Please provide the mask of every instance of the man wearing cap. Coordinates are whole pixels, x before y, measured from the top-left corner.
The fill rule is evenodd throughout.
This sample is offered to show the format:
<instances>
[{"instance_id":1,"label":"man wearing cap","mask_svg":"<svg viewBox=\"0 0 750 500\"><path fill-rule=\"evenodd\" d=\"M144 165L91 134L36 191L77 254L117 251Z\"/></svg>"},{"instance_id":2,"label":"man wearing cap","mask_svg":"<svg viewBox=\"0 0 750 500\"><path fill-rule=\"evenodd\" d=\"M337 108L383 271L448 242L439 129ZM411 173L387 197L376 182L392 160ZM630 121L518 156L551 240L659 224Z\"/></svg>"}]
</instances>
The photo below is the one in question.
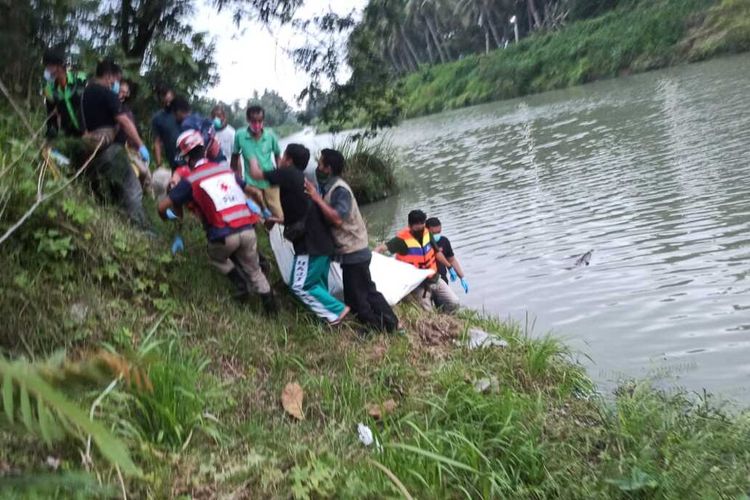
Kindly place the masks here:
<instances>
[{"instance_id":1,"label":"man wearing cap","mask_svg":"<svg viewBox=\"0 0 750 500\"><path fill-rule=\"evenodd\" d=\"M269 314L275 313L277 308L267 279L260 268L258 260L256 235L253 226L259 221L259 217L249 209L243 189L244 184L229 167L206 160L203 137L199 131L189 130L182 133L177 139L177 149L186 160L190 169L190 174L181 180L158 205L159 214L163 219L176 217L173 210L180 212L183 205L193 202L196 211L203 221L208 241L208 253L211 264L230 280L236 289L235 298L246 299L252 289L260 295L265 312Z\"/></svg>"},{"instance_id":2,"label":"man wearing cap","mask_svg":"<svg viewBox=\"0 0 750 500\"><path fill-rule=\"evenodd\" d=\"M86 73L66 70L64 58L64 54L60 51L51 49L46 51L43 57L45 86L44 95L47 112L47 138L52 139L58 136L60 129L66 137L81 137L85 131L81 116L81 98L87 82Z\"/></svg>"}]
</instances>

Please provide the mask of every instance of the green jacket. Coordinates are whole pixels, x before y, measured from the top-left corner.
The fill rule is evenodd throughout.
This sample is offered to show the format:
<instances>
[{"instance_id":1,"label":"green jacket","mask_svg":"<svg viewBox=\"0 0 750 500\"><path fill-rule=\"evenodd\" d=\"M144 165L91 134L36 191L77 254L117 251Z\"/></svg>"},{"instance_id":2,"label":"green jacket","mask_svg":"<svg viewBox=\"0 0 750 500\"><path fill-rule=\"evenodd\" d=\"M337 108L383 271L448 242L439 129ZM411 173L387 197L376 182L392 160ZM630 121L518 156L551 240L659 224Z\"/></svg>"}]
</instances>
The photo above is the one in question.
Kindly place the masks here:
<instances>
[{"instance_id":1,"label":"green jacket","mask_svg":"<svg viewBox=\"0 0 750 500\"><path fill-rule=\"evenodd\" d=\"M66 87L62 88L55 82L48 82L44 88L44 94L48 117L47 126L47 138L56 137L60 128L66 136L81 136L85 129L82 117L81 99L87 82L87 77L85 73L68 71Z\"/></svg>"}]
</instances>

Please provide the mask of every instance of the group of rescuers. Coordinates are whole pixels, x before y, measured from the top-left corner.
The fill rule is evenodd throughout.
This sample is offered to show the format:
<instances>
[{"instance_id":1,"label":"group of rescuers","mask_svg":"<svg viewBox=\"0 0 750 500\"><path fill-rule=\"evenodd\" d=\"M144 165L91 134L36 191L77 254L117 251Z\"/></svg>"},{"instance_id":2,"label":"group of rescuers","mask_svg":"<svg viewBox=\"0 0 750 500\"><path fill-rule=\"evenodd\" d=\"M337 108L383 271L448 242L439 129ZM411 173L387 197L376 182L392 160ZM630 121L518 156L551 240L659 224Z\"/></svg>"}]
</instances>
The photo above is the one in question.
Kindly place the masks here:
<instances>
[{"instance_id":1,"label":"group of rescuers","mask_svg":"<svg viewBox=\"0 0 750 500\"><path fill-rule=\"evenodd\" d=\"M264 126L264 110L258 106L247 107L247 129L235 131L221 106L213 108L211 120L192 112L188 101L167 88L157 92L162 108L152 118L156 165L169 164L167 192L157 196L158 212L163 219L181 219L185 206L201 220L207 234L209 262L232 282L237 300L247 299L253 291L259 294L265 313L273 314L278 310L267 276L269 268L258 250L256 232L263 226L270 229L276 222L284 226L283 236L292 243L295 255L288 287L320 319L335 326L352 312L366 328L389 332L400 330L399 321L382 294L378 292L370 274L371 253L368 232L351 187L342 178L346 161L340 152L329 148L320 151L314 182L304 175L311 152L301 144L289 144L282 154L275 134ZM88 162L86 172L95 193L101 200L119 204L133 224L154 235L141 200L151 180L150 157L128 105L132 85L115 62L107 58L98 63L92 80L82 73L68 70L63 54L50 49L44 56L45 98L48 115L48 139L61 134L80 138L83 154L78 162ZM433 273L411 295L423 309L453 313L460 304L447 279L458 279L467 294L468 285L448 239L441 235L441 222L416 209L408 214L408 226L373 251L392 253L396 259ZM344 295L343 303L328 290L329 269L333 258L341 264Z\"/></svg>"}]
</instances>

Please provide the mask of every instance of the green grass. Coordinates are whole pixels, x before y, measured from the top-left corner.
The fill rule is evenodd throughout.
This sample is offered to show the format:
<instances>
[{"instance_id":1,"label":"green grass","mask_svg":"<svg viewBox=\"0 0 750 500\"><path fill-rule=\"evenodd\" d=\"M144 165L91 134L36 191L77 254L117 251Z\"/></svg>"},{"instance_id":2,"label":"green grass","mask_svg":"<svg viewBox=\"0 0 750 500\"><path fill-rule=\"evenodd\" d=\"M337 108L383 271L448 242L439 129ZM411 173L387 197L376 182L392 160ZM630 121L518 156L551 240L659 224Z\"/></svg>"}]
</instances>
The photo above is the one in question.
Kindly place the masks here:
<instances>
[{"instance_id":1,"label":"green grass","mask_svg":"<svg viewBox=\"0 0 750 500\"><path fill-rule=\"evenodd\" d=\"M427 314L405 305L397 310L406 327L407 336L375 336L363 341L347 324L334 330L318 322L287 293L276 272L271 277L282 311L276 319L264 318L259 301L239 305L230 299L231 288L206 262L202 230L194 222L185 224L186 252L173 258L168 249L175 226L155 222L160 236L152 241L130 227L113 208L96 206L81 182L43 207L4 245L0 254L0 346L6 355L42 358L64 348L70 357L78 358L106 344L144 370L154 387L153 393L141 392L123 382L103 398L95 414L127 443L144 476L124 479L131 498L243 496L258 498L398 498L405 491L415 498L742 498L750 487L750 421L746 412L723 412L717 402L676 390L667 393L653 389L648 383L628 384L611 397L599 397L581 366L574 363L566 346L552 337L528 336L521 326L464 310L457 318ZM32 479L46 488L45 497L75 497L76 483L103 497L121 491L117 473L95 455L90 475L81 464L79 441L48 447L22 432L0 430L0 476L10 471L22 478L8 492L24 498L23 492L36 491ZM22 168L0 177L0 187L16 200L0 219L1 231L21 214L33 195L36 180L34 152L23 155ZM284 414L279 396L287 383L297 381L304 390L304 421L297 421ZM508 340L509 347L471 350L461 345L470 327L478 327ZM362 446L355 427L361 422L371 427L383 449ZM397 407L378 421L368 413L368 405L394 400ZM12 152L0 162L0 173L22 146L5 149L11 136L0 120L4 150ZM60 457L62 470L49 478L46 456ZM78 397L82 408L88 409L104 388ZM497 381L483 394L474 389L476 381L489 378ZM438 339L432 334L437 329L447 333Z\"/></svg>"},{"instance_id":2,"label":"green grass","mask_svg":"<svg viewBox=\"0 0 750 500\"><path fill-rule=\"evenodd\" d=\"M743 0L654 0L628 3L598 18L573 22L559 31L534 35L504 50L497 50L487 55L471 56L451 63L426 67L404 78L404 109L407 117L423 115L485 102L510 98L583 84L588 82L665 67L683 62L704 59L722 54L741 52L750 49L750 6Z\"/></svg>"}]
</instances>

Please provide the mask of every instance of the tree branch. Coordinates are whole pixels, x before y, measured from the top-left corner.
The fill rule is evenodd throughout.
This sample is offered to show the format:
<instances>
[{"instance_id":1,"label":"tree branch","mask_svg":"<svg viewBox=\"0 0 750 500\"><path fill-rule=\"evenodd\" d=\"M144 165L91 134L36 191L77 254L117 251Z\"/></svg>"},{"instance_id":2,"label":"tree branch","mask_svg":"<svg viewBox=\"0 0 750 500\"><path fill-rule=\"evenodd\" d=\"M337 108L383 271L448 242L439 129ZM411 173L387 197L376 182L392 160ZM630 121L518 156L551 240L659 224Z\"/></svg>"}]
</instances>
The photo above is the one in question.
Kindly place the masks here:
<instances>
[{"instance_id":1,"label":"tree branch","mask_svg":"<svg viewBox=\"0 0 750 500\"><path fill-rule=\"evenodd\" d=\"M59 187L53 191L43 196L41 192L41 187L38 187L37 199L32 205L15 224L12 225L0 238L0 244L4 243L18 228L20 228L41 204L63 191L83 173L87 168L98 152L105 138L102 138L91 155L79 170Z\"/></svg>"}]
</instances>

